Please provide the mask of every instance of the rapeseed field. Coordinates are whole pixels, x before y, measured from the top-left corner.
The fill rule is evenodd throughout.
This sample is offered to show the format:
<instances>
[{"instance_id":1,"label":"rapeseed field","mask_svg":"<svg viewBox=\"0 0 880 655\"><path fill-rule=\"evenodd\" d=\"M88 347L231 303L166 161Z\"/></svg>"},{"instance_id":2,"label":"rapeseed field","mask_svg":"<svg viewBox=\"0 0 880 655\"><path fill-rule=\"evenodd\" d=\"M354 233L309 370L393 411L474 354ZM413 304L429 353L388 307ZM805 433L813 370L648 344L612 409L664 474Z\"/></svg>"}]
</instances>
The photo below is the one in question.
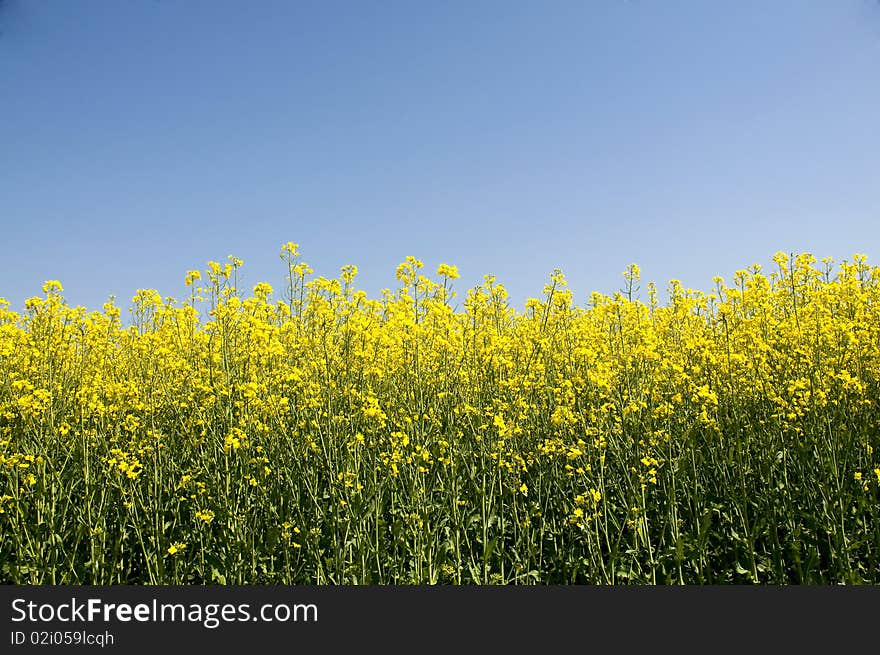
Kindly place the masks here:
<instances>
[{"instance_id":1,"label":"rapeseed field","mask_svg":"<svg viewBox=\"0 0 880 655\"><path fill-rule=\"evenodd\" d=\"M860 254L840 263L778 252L770 272L754 265L697 292L673 279L665 290L641 284L638 266L628 267L621 292L577 299L561 272L554 270L541 294L515 309L502 283L488 275L481 284L456 295L457 268L443 264L433 274L411 256L397 267L397 288L372 299L356 287L356 267L344 266L338 279L317 278L291 242L282 248L285 283L239 289L240 259L232 258L186 274L189 296L179 301L145 289L132 298L130 314L111 300L98 312L66 304L60 282L51 281L19 311L0 300L0 582L18 584L851 584L880 582L880 272Z\"/></svg>"}]
</instances>

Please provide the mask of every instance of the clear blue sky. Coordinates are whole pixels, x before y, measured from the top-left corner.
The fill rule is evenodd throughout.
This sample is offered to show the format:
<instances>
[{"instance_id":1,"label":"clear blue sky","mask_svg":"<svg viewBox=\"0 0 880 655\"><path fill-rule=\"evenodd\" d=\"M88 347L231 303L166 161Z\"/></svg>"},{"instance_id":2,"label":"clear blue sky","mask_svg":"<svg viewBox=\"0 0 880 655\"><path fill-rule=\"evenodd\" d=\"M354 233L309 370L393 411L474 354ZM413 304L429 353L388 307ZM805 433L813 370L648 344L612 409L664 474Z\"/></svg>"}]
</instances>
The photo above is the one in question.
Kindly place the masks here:
<instances>
[{"instance_id":1,"label":"clear blue sky","mask_svg":"<svg viewBox=\"0 0 880 655\"><path fill-rule=\"evenodd\" d=\"M373 294L394 284L395 266L407 255L459 265L461 291L489 272L506 284L517 304L540 291L553 267L562 267L580 303L594 290L611 293L621 286L621 271L634 260L662 289L673 276L698 289L753 262L768 264L776 249L845 258L862 251L876 264L880 252L880 5L870 0L769 0L728 2L637 0L495 2L126 0L6 0L0 7L0 294L18 307L48 279L61 279L69 301L97 309L111 292L126 304L139 286L182 297L184 271L233 254L245 260L245 282L283 283L279 246L293 239L319 275L335 275L343 264L359 265L361 286Z\"/></svg>"}]
</instances>

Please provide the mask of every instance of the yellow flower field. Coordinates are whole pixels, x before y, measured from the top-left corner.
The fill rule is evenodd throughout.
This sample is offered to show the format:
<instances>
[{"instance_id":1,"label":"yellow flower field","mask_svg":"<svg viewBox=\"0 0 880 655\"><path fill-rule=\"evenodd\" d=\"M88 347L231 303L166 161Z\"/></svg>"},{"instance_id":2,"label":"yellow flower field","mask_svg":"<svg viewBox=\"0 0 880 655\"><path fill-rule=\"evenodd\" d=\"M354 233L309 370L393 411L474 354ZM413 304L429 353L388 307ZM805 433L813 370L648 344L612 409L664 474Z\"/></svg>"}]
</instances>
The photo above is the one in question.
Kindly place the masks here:
<instances>
[{"instance_id":1,"label":"yellow flower field","mask_svg":"<svg viewBox=\"0 0 880 655\"><path fill-rule=\"evenodd\" d=\"M355 287L356 267L344 266L338 279L314 278L292 242L282 249L287 281L278 289L261 282L249 292L237 288L241 261L234 258L185 275L191 294L180 302L147 289L134 296L130 321L112 301L99 312L66 305L61 284L52 280L19 313L0 300L0 583L220 584L880 583L880 270L858 254L848 263L777 254L772 272L756 266L713 281L712 292L694 292L673 280L663 294L649 284L638 301L639 267L628 268L621 293L576 301L561 272L554 272L540 295L514 310L501 283L488 275L481 285L455 296L456 267L443 265L432 275L412 256L397 267L398 288L373 299Z\"/></svg>"}]
</instances>

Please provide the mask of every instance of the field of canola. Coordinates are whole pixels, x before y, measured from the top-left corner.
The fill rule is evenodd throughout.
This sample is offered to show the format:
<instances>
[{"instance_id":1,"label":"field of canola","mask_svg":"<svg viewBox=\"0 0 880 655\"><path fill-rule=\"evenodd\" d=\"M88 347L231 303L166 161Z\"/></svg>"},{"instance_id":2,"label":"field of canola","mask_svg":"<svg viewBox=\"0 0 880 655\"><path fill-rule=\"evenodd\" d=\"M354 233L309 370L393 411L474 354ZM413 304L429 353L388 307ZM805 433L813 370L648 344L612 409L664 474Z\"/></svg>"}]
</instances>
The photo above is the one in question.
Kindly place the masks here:
<instances>
[{"instance_id":1,"label":"field of canola","mask_svg":"<svg viewBox=\"0 0 880 655\"><path fill-rule=\"evenodd\" d=\"M338 279L315 278L292 242L280 252L287 275L283 285L237 289L241 261L233 257L186 275L190 296L178 301L147 289L136 294L129 317L111 300L99 312L66 305L61 284L52 280L18 312L0 299L0 584L523 584L880 583L880 271L859 254L842 263L777 253L772 272L754 265L702 293L673 282L661 293L651 284L639 291L639 267L627 269L622 292L577 300L559 271L521 311L511 307L504 286L490 276L462 295L453 292L457 269L444 264L432 275L412 256L397 268L397 288L372 299L355 287L356 267L344 266Z\"/></svg>"}]
</instances>

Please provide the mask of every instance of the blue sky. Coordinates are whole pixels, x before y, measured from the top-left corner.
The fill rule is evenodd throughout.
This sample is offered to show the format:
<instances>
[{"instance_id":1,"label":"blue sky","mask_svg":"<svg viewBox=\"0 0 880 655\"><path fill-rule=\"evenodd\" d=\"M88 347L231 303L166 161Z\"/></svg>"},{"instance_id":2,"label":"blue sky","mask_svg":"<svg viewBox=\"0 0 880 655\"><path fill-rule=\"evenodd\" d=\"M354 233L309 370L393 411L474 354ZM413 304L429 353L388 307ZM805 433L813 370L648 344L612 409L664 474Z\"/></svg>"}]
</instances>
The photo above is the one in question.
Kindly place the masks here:
<instances>
[{"instance_id":1,"label":"blue sky","mask_svg":"<svg viewBox=\"0 0 880 655\"><path fill-rule=\"evenodd\" d=\"M880 5L869 0L788 0L727 2L632 0L517 2L352 2L112 0L6 0L0 8L0 294L18 307L48 279L61 279L68 301L97 309L110 293L126 304L138 287L181 297L185 271L233 254L243 259L247 285L265 280L280 288L284 273L277 254L283 242L295 240L318 275L336 275L343 264L358 265L360 286L372 294L395 285L394 270L405 255L459 265L461 292L490 272L508 287L516 304L539 293L553 267L563 268L580 304L595 290L610 293L621 287L623 269L633 261L662 288L671 277L699 289L754 262L767 264L778 249L844 259L859 251L880 259Z\"/></svg>"}]
</instances>

